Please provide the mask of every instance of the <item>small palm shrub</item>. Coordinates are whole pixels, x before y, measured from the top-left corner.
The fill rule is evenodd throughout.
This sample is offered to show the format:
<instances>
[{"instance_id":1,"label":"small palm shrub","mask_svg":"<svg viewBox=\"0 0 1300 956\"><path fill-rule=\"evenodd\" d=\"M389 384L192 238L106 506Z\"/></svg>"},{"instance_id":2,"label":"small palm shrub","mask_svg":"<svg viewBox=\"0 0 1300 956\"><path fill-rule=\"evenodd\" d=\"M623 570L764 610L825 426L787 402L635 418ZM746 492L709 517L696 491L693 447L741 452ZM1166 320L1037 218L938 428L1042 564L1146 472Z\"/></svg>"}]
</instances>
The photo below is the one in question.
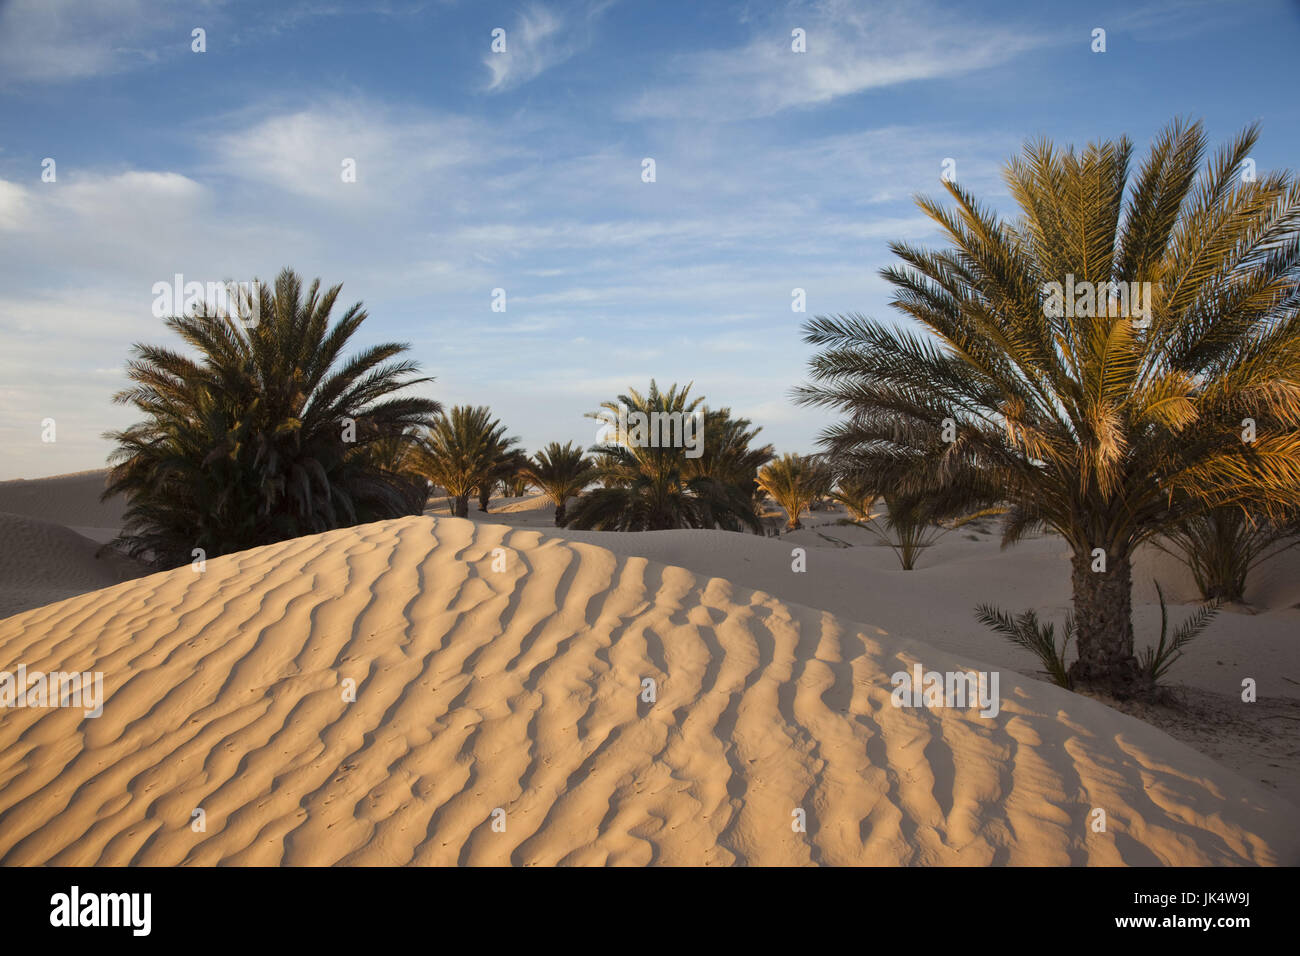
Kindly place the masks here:
<instances>
[{"instance_id":1,"label":"small palm shrub","mask_svg":"<svg viewBox=\"0 0 1300 956\"><path fill-rule=\"evenodd\" d=\"M1266 516L1253 516L1241 507L1226 507L1191 516L1153 541L1157 547L1175 556L1188 567L1204 600L1234 603L1243 602L1249 573L1261 562L1300 543L1296 524L1273 521Z\"/></svg>"},{"instance_id":2,"label":"small palm shrub","mask_svg":"<svg viewBox=\"0 0 1300 956\"><path fill-rule=\"evenodd\" d=\"M871 511L879 496L870 490L868 483L859 478L842 478L836 485L831 498L845 506L854 522L858 523L872 520Z\"/></svg>"},{"instance_id":3,"label":"small palm shrub","mask_svg":"<svg viewBox=\"0 0 1300 956\"><path fill-rule=\"evenodd\" d=\"M1139 662L1144 672L1154 684L1160 682L1168 670L1182 655L1182 648L1201 633L1217 614L1219 606L1218 602L1207 604L1198 609L1175 630L1167 639L1168 619L1166 603L1157 581L1156 586L1161 612L1161 627L1157 646L1145 648L1139 656Z\"/></svg>"},{"instance_id":4,"label":"small palm shrub","mask_svg":"<svg viewBox=\"0 0 1300 956\"><path fill-rule=\"evenodd\" d=\"M1034 653L1038 658L1050 680L1059 686L1070 690L1072 684L1065 662L1065 656L1070 641L1076 634L1073 612L1067 612L1063 629L1062 641L1058 649L1056 641L1054 624L1050 622L1040 623L1036 613L1032 608L1014 616L992 605L982 604L976 608L977 619L986 626L1005 637L1013 643Z\"/></svg>"},{"instance_id":5,"label":"small palm shrub","mask_svg":"<svg viewBox=\"0 0 1300 956\"><path fill-rule=\"evenodd\" d=\"M1061 643L1058 648L1053 622L1039 622L1036 612L1031 609L1014 616L992 605L982 604L976 608L976 616L981 623L1037 656L1050 680L1063 688L1072 689L1073 683L1065 659L1069 642L1077 637L1078 631L1073 611L1066 612ZM1154 685L1162 683L1170 668L1183 654L1183 648L1200 634L1216 616L1219 604L1212 603L1201 606L1170 634L1167 607L1160 584L1155 582L1161 613L1161 624L1157 644L1144 648L1137 658L1144 675Z\"/></svg>"},{"instance_id":6,"label":"small palm shrub","mask_svg":"<svg viewBox=\"0 0 1300 956\"><path fill-rule=\"evenodd\" d=\"M787 515L786 531L795 530L802 528L799 515L810 506L814 499L825 492L831 480L825 467L815 457L786 454L761 468L757 475L758 486L775 500Z\"/></svg>"},{"instance_id":7,"label":"small palm shrub","mask_svg":"<svg viewBox=\"0 0 1300 956\"><path fill-rule=\"evenodd\" d=\"M567 516L567 501L581 494L597 474L593 460L585 455L581 446L571 442L562 445L552 442L538 452L521 468L521 475L550 499L556 506L554 522L557 527L564 527Z\"/></svg>"}]
</instances>

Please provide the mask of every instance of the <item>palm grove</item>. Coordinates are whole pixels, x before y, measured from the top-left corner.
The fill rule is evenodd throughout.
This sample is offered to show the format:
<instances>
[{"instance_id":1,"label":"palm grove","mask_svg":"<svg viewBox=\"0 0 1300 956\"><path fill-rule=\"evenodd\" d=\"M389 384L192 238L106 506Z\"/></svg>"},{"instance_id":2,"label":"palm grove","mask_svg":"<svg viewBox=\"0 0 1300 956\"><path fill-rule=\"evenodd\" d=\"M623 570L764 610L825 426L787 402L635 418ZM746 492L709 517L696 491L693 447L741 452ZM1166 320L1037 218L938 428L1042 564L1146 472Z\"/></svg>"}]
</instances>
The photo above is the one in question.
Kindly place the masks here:
<instances>
[{"instance_id":1,"label":"palm grove","mask_svg":"<svg viewBox=\"0 0 1300 956\"><path fill-rule=\"evenodd\" d=\"M129 497L121 548L162 568L333 528L423 512L435 485L463 518L474 495L485 512L495 490L535 488L555 503L557 526L624 531L694 528L761 532L760 505L768 494L785 510L787 530L800 528L799 514L827 496L841 501L858 524L877 524L909 569L930 532L974 513L1001 512L1004 546L1040 527L1060 535L1072 551L1073 612L1066 626L1078 656L1057 681L1126 696L1150 693L1158 670L1136 656L1131 615L1132 555L1147 540L1184 556L1208 600L1240 600L1251 565L1294 540L1296 503L1300 500L1299 188L1287 172L1241 177L1258 132L1250 127L1208 161L1202 127L1177 122L1163 131L1133 176L1128 139L1065 150L1033 142L1005 170L1019 217L1001 219L955 183L946 184L952 205L918 199L952 245L939 251L892 243L900 263L883 271L909 329L856 315L819 317L806 324L806 341L818 348L796 400L843 414L821 437L818 456L775 455L750 421L707 406L689 387L626 392L591 417L616 409L699 415L703 441L696 454L615 439L591 447L553 443L528 456L485 407L444 408L410 389L427 381L400 342L343 354L366 315L359 303L329 322L340 288L308 288L288 269L262 294L259 322L250 328L226 314L174 317L167 322L195 354L138 344L127 369L132 384L115 397L143 415L141 423L109 436L117 443L107 493ZM1126 308L1053 309L1044 290L1068 279L1079 284L1150 283L1153 294L1140 318Z\"/></svg>"}]
</instances>

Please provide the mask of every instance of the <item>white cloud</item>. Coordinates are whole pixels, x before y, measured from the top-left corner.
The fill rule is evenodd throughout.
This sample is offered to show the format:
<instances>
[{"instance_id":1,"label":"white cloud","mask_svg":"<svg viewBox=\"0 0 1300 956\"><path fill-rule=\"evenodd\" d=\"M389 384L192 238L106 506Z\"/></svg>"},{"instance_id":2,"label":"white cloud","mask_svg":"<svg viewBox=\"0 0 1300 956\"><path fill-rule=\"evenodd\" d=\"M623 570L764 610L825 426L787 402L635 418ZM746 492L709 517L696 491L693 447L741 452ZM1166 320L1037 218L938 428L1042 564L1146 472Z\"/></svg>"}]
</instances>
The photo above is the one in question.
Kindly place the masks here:
<instances>
[{"instance_id":1,"label":"white cloud","mask_svg":"<svg viewBox=\"0 0 1300 956\"><path fill-rule=\"evenodd\" d=\"M176 172L132 170L112 173L59 170L57 182L44 183L34 174L31 187L0 180L0 227L21 238L7 253L8 262L31 281L42 273L66 276L71 266L80 274L91 273L116 279L143 269L170 274L170 266L183 250L203 241L206 235L196 228L211 207L211 195L203 185Z\"/></svg>"},{"instance_id":2,"label":"white cloud","mask_svg":"<svg viewBox=\"0 0 1300 956\"><path fill-rule=\"evenodd\" d=\"M373 204L408 205L418 192L436 192L442 176L457 168L493 161L502 154L501 135L484 123L453 116L396 111L367 100L336 99L246 122L234 116L227 123L233 130L211 137L217 160L216 171L292 194L342 204ZM349 159L355 162L355 182L343 180L343 161Z\"/></svg>"},{"instance_id":3,"label":"white cloud","mask_svg":"<svg viewBox=\"0 0 1300 956\"><path fill-rule=\"evenodd\" d=\"M128 383L121 364L112 370L103 368L108 358L126 360L126 342L156 336L157 322L151 316L144 299L134 303L128 289L118 286L73 287L50 293L30 292L0 296L0 381L5 385L0 400L0 441L6 450L0 468L0 479L64 473L102 465L108 448L100 436L104 430L125 427L134 417L130 410L109 404L109 396ZM57 440L52 444L41 441L41 422L48 417L57 423Z\"/></svg>"},{"instance_id":4,"label":"white cloud","mask_svg":"<svg viewBox=\"0 0 1300 956\"><path fill-rule=\"evenodd\" d=\"M61 183L50 184L47 194L50 205L81 218L111 221L132 212L138 216L161 219L188 211L205 198L206 191L198 182L176 172L131 170L115 175L86 175Z\"/></svg>"},{"instance_id":5,"label":"white cloud","mask_svg":"<svg viewBox=\"0 0 1300 956\"><path fill-rule=\"evenodd\" d=\"M0 230L16 230L26 222L29 205L29 201L26 189L16 183L0 180Z\"/></svg>"}]
</instances>

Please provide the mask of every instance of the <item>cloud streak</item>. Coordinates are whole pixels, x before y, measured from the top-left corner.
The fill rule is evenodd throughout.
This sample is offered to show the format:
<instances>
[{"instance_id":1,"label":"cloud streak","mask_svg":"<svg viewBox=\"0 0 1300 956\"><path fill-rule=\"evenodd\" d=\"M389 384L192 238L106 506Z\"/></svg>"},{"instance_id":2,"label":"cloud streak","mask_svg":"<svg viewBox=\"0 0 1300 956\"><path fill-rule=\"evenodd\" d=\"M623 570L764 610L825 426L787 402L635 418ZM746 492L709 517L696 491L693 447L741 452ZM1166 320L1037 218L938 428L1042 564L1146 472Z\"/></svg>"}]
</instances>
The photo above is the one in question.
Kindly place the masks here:
<instances>
[{"instance_id":1,"label":"cloud streak","mask_svg":"<svg viewBox=\"0 0 1300 956\"><path fill-rule=\"evenodd\" d=\"M671 58L664 72L668 78L634 100L624 111L631 119L749 119L773 115L790 109L823 105L841 97L915 81L955 77L1003 63L1028 50L1048 42L1048 38L1011 27L961 23L949 12L921 4L899 5L891 2L851 3L841 0L823 0L813 4L793 3L781 14L764 20L745 44L728 49L691 52ZM805 32L806 53L792 50L792 31L797 28Z\"/></svg>"},{"instance_id":2,"label":"cloud streak","mask_svg":"<svg viewBox=\"0 0 1300 956\"><path fill-rule=\"evenodd\" d=\"M512 27L505 27L505 52L489 52L482 61L492 75L485 90L490 93L501 93L529 83L546 71L567 61L590 45L594 39L596 22L612 4L608 2L595 2L570 15L535 2L520 12Z\"/></svg>"},{"instance_id":3,"label":"cloud streak","mask_svg":"<svg viewBox=\"0 0 1300 956\"><path fill-rule=\"evenodd\" d=\"M11 0L0 6L0 80L61 82L126 71L158 60L165 48L164 38L172 33L176 52L189 49L188 29L178 34L175 9L157 0L99 0L93 4L71 0Z\"/></svg>"}]
</instances>

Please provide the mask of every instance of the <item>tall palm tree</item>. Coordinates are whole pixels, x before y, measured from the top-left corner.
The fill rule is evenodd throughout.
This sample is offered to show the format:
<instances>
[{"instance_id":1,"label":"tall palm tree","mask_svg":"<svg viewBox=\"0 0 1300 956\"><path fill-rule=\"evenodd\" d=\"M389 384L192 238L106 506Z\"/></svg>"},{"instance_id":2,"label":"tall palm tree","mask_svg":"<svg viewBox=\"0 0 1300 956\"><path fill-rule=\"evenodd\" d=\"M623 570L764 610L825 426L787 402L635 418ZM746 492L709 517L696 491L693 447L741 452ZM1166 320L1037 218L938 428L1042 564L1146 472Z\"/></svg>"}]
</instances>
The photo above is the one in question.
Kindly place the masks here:
<instances>
[{"instance_id":1,"label":"tall palm tree","mask_svg":"<svg viewBox=\"0 0 1300 956\"><path fill-rule=\"evenodd\" d=\"M505 426L493 418L487 406L454 406L449 413L440 414L429 429L417 457L417 467L422 475L445 490L452 503L452 516L464 518L468 516L468 502L471 494L492 478L495 469L499 468L503 456L516 439L505 437Z\"/></svg>"},{"instance_id":2,"label":"tall palm tree","mask_svg":"<svg viewBox=\"0 0 1300 956\"><path fill-rule=\"evenodd\" d=\"M1130 183L1128 138L1060 152L1047 141L1029 144L1005 174L1022 215L1014 221L1001 220L956 183L946 184L955 209L923 198L918 204L943 229L954 248L938 253L895 242L890 248L904 262L881 273L897 289L892 304L922 325L925 336L858 316L818 317L806 325L806 340L824 350L811 362L813 384L799 390L801 402L842 409L851 417L822 436L828 450L890 461L944 435L946 451L936 459L939 478L962 464L987 471L1010 506L1003 543L1014 541L1033 526L1050 526L1070 544L1078 657L1070 672L1074 686L1093 686L1120 696L1148 693L1153 684L1135 657L1131 612L1131 558L1134 547L1192 514L1219 505L1252 503L1266 512L1280 510L1300 495L1300 237L1300 189L1287 171L1267 172L1247 181L1239 175L1258 137L1249 127L1201 170L1206 144L1201 125L1175 121L1156 138L1148 158ZM1145 303L1126 285L1128 307L1108 282L1151 283ZM1242 428L1246 418L1260 422L1255 435Z\"/></svg>"},{"instance_id":3,"label":"tall palm tree","mask_svg":"<svg viewBox=\"0 0 1300 956\"><path fill-rule=\"evenodd\" d=\"M303 295L301 278L286 268L271 287L258 286L259 321L251 326L228 313L199 308L164 323L198 354L192 358L166 347L136 344L126 370L132 385L113 396L117 403L135 406L145 420L105 436L117 444L104 498L121 494L129 498L121 547L161 568L190 562L194 548L209 557L344 526L417 512L422 504L418 482L398 465L417 428L425 426L441 406L431 399L397 393L431 379L415 376L419 364L399 357L409 346L397 343L379 344L344 358L344 349L368 315L357 302L332 326L329 318L342 286L322 291L317 279Z\"/></svg>"},{"instance_id":4,"label":"tall palm tree","mask_svg":"<svg viewBox=\"0 0 1300 956\"><path fill-rule=\"evenodd\" d=\"M769 495L786 511L787 517L786 531L795 530L802 528L799 516L818 495L825 493L832 480L824 466L813 457L787 453L759 470L757 479L759 487Z\"/></svg>"},{"instance_id":5,"label":"tall palm tree","mask_svg":"<svg viewBox=\"0 0 1300 956\"><path fill-rule=\"evenodd\" d=\"M581 446L571 442L562 445L552 442L538 452L522 467L522 474L556 505L554 524L558 527L564 526L566 519L566 505L568 500L579 495L596 476L594 461L585 455Z\"/></svg>"},{"instance_id":6,"label":"tall palm tree","mask_svg":"<svg viewBox=\"0 0 1300 956\"><path fill-rule=\"evenodd\" d=\"M754 512L749 490L704 472L694 463L696 449L702 458L707 442L709 416L701 397L689 398L690 384L679 390L675 384L662 392L653 380L645 396L633 389L589 416L609 422L618 418L622 405L631 421L634 414L676 418L683 423L678 443L656 441L637 434L635 427L593 447L598 476L603 485L584 494L567 517L569 527L602 530L662 530L680 528L762 529ZM683 416L695 416L703 425L705 435L697 430L688 444Z\"/></svg>"}]
</instances>

